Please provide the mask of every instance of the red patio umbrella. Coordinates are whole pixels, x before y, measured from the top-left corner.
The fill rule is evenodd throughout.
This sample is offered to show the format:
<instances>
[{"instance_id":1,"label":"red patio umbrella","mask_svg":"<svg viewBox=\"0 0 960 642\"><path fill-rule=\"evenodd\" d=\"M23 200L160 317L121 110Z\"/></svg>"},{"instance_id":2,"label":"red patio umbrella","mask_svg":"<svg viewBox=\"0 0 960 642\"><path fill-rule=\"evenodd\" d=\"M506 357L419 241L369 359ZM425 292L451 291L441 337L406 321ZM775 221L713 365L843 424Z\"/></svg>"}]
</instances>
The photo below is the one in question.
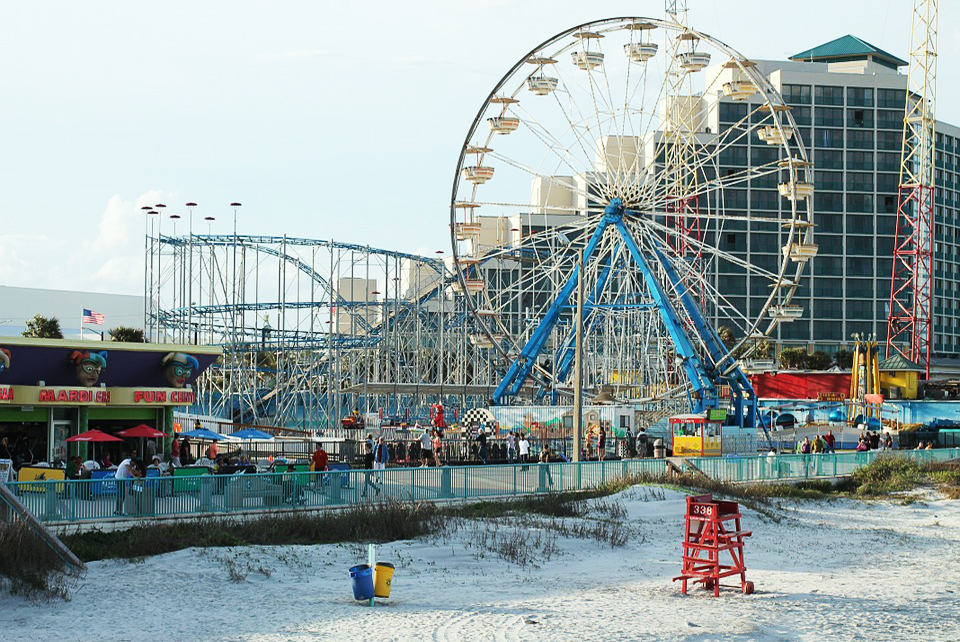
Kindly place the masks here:
<instances>
[{"instance_id":1,"label":"red patio umbrella","mask_svg":"<svg viewBox=\"0 0 960 642\"><path fill-rule=\"evenodd\" d=\"M116 442L123 441L122 439L96 429L92 429L68 438L64 441L71 442Z\"/></svg>"},{"instance_id":2,"label":"red patio umbrella","mask_svg":"<svg viewBox=\"0 0 960 642\"><path fill-rule=\"evenodd\" d=\"M166 436L164 433L144 424L141 424L132 428L122 430L117 433L117 435L127 438L161 438Z\"/></svg>"},{"instance_id":3,"label":"red patio umbrella","mask_svg":"<svg viewBox=\"0 0 960 642\"><path fill-rule=\"evenodd\" d=\"M92 429L85 432L80 433L65 440L67 442L122 442L122 439L96 429Z\"/></svg>"},{"instance_id":4,"label":"red patio umbrella","mask_svg":"<svg viewBox=\"0 0 960 642\"><path fill-rule=\"evenodd\" d=\"M127 438L140 438L141 440L140 444L141 458L143 455L143 438L161 438L167 436L162 432L157 430L145 424L141 424L131 428L119 431L117 435Z\"/></svg>"}]
</instances>

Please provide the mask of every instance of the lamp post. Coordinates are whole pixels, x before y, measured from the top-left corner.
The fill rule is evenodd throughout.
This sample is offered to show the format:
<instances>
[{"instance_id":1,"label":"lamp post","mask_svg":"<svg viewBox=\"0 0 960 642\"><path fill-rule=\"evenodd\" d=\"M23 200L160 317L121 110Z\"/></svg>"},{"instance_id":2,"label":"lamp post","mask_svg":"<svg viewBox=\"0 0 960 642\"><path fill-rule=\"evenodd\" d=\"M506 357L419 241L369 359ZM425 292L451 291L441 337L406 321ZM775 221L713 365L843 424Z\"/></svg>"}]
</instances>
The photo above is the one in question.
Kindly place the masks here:
<instances>
[{"instance_id":1,"label":"lamp post","mask_svg":"<svg viewBox=\"0 0 960 642\"><path fill-rule=\"evenodd\" d=\"M583 332L583 275L584 267L583 262L584 256L582 248L578 254L577 269L577 293L576 316L575 320L576 326L575 356L574 369L573 447L573 462L580 462L582 421L582 356L583 348L582 344Z\"/></svg>"},{"instance_id":2,"label":"lamp post","mask_svg":"<svg viewBox=\"0 0 960 642\"><path fill-rule=\"evenodd\" d=\"M238 277L237 260L237 246L238 242L237 227L237 220L238 208L242 206L240 202L231 202L229 206L233 208L233 264L232 281L231 304L231 343L232 357L230 381L230 397L232 402L234 391L236 385L236 392L239 398L239 387L236 383L237 376L237 342L238 338L237 333L237 308L238 304L237 295L237 281Z\"/></svg>"},{"instance_id":3,"label":"lamp post","mask_svg":"<svg viewBox=\"0 0 960 642\"><path fill-rule=\"evenodd\" d=\"M144 312L143 323L145 340L148 340L149 330L149 321L152 310L153 292L153 265L154 241L153 237L154 229L154 219L151 217L159 213L150 206L144 206L140 209L145 212L145 220L144 275Z\"/></svg>"},{"instance_id":4,"label":"lamp post","mask_svg":"<svg viewBox=\"0 0 960 642\"><path fill-rule=\"evenodd\" d=\"M440 388L438 396L438 401L442 404L443 384L446 370L445 365L446 358L445 341L445 321L446 295L445 291L442 291L438 297L440 327L438 349L439 360L438 377L440 381ZM444 250L438 250L434 252L438 256L438 260L442 263ZM444 273L441 268L440 273Z\"/></svg>"},{"instance_id":5,"label":"lamp post","mask_svg":"<svg viewBox=\"0 0 960 642\"><path fill-rule=\"evenodd\" d=\"M154 340L159 342L160 334L160 318L159 311L161 295L160 288L160 277L162 258L162 228L163 218L161 215L167 206L162 203L158 203L153 206L153 210L157 212L157 226L155 267L151 268L153 284L152 288L155 294L154 309L154 325L155 331Z\"/></svg>"},{"instance_id":6,"label":"lamp post","mask_svg":"<svg viewBox=\"0 0 960 642\"><path fill-rule=\"evenodd\" d=\"M369 396L367 384L369 380L371 371L370 364L370 341L365 342L364 357L364 368L365 370L363 379L364 383L364 394L365 411L370 412L369 401ZM380 341L382 345L386 345L386 338L385 334L387 325L385 312L381 317L379 324L380 326ZM368 294L373 297L374 309L375 311L377 306L377 301L376 297L381 294L378 290L373 290ZM369 307L364 310L368 324L373 325L370 321ZM386 305L386 297L384 297L384 305Z\"/></svg>"},{"instance_id":7,"label":"lamp post","mask_svg":"<svg viewBox=\"0 0 960 642\"><path fill-rule=\"evenodd\" d=\"M189 343L191 333L196 338L196 334L193 332L192 321L192 313L194 304L194 300L192 290L193 280L193 235L192 231L193 209L198 205L194 202L188 202L184 205L188 208L189 218L188 257L187 268L185 276L187 280L187 295L190 306L188 310L187 337Z\"/></svg>"}]
</instances>

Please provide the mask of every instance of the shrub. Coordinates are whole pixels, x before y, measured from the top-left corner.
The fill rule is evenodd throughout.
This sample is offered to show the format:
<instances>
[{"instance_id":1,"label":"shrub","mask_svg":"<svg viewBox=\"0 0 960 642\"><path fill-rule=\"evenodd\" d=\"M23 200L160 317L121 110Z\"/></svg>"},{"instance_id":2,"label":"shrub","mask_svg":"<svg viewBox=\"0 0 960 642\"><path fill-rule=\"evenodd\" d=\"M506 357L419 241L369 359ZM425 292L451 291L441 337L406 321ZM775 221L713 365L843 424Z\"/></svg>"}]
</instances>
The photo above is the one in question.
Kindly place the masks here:
<instances>
[{"instance_id":1,"label":"shrub","mask_svg":"<svg viewBox=\"0 0 960 642\"><path fill-rule=\"evenodd\" d=\"M69 575L67 566L58 556L30 527L26 522L18 520L14 522L0 522L0 573L0 587L7 587L11 593L25 596L31 599L68 599L67 587Z\"/></svg>"}]
</instances>

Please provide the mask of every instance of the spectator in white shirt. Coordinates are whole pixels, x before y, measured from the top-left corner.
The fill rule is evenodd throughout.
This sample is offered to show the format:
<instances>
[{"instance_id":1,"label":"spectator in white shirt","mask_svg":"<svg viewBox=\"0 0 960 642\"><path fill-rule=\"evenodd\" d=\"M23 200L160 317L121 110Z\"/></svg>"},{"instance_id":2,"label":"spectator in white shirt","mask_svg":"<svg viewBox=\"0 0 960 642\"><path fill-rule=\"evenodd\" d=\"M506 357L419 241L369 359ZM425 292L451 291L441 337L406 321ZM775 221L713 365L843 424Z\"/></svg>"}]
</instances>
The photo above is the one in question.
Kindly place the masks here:
<instances>
[{"instance_id":1,"label":"spectator in white shirt","mask_svg":"<svg viewBox=\"0 0 960 642\"><path fill-rule=\"evenodd\" d=\"M117 495L115 515L124 515L124 501L130 482L137 474L137 469L133 459L133 453L130 453L118 466L115 473Z\"/></svg>"}]
</instances>

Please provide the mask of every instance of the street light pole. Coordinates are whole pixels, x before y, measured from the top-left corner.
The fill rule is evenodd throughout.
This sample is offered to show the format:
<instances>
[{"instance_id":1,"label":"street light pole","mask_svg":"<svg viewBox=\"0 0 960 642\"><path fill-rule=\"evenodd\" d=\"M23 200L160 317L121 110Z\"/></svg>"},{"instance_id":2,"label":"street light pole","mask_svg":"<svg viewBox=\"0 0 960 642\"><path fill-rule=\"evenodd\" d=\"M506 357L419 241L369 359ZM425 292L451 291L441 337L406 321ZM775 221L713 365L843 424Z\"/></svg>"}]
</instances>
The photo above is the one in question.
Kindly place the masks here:
<instances>
[{"instance_id":1,"label":"street light pole","mask_svg":"<svg viewBox=\"0 0 960 642\"><path fill-rule=\"evenodd\" d=\"M193 202L185 203L189 213L189 229L188 264L187 273L188 285L187 292L189 307L188 312L187 335L187 343L189 343L193 333L192 322L192 315L194 303L192 290L193 282L193 254L192 256L193 244L192 224L193 216L193 208L198 205Z\"/></svg>"},{"instance_id":2,"label":"street light pole","mask_svg":"<svg viewBox=\"0 0 960 642\"><path fill-rule=\"evenodd\" d=\"M584 252L582 248L578 254L577 269L577 280L576 331L574 373L573 442L573 461L578 463L581 459L582 404L582 365L583 313L583 292Z\"/></svg>"},{"instance_id":3,"label":"street light pole","mask_svg":"<svg viewBox=\"0 0 960 642\"><path fill-rule=\"evenodd\" d=\"M231 348L230 381L230 396L231 412L234 398L234 392L236 392L237 408L240 407L239 395L240 391L237 379L237 370L239 366L237 362L238 349L237 309L238 304L237 295L237 281L238 277L237 254L238 237L237 232L237 213L241 203L233 201L230 205L233 209L233 261L231 303Z\"/></svg>"}]
</instances>

